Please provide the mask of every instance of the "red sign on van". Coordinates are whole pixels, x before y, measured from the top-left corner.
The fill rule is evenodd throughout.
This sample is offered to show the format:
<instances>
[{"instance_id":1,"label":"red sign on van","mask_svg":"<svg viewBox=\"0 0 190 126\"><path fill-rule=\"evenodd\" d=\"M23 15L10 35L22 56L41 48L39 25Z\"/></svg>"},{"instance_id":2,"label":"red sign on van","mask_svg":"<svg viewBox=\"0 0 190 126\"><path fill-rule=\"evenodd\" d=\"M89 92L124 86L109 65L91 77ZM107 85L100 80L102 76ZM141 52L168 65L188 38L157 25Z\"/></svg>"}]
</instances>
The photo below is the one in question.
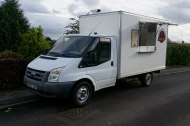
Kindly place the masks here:
<instances>
[{"instance_id":1,"label":"red sign on van","mask_svg":"<svg viewBox=\"0 0 190 126\"><path fill-rule=\"evenodd\" d=\"M164 30L162 30L159 32L158 41L160 41L162 44L166 39L166 35Z\"/></svg>"}]
</instances>

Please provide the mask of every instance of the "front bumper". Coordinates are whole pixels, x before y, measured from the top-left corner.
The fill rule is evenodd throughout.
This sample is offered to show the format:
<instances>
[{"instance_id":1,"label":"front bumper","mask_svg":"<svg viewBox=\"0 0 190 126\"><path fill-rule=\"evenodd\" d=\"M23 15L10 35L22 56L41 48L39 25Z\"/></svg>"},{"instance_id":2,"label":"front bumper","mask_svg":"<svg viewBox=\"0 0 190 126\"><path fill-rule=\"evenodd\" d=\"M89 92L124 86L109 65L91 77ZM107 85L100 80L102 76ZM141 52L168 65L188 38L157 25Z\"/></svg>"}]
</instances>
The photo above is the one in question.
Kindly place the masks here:
<instances>
[{"instance_id":1,"label":"front bumper","mask_svg":"<svg viewBox=\"0 0 190 126\"><path fill-rule=\"evenodd\" d=\"M24 78L24 82L26 86L30 89L31 89L31 91L43 97L64 97L64 98L68 97L75 82L58 82L54 83L46 82L41 81L43 82L38 81L40 82L31 79L25 76ZM29 85L33 85L34 86L29 86ZM33 88L34 87L36 88Z\"/></svg>"}]
</instances>

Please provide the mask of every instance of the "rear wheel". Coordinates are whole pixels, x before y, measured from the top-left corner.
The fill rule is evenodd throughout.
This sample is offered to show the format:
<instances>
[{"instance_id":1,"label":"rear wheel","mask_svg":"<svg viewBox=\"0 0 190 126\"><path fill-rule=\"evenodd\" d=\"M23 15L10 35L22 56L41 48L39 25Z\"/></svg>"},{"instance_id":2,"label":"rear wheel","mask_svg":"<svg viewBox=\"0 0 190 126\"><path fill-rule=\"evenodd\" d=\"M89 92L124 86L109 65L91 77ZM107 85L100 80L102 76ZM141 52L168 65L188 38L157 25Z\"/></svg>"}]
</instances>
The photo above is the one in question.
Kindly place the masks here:
<instances>
[{"instance_id":1,"label":"rear wheel","mask_svg":"<svg viewBox=\"0 0 190 126\"><path fill-rule=\"evenodd\" d=\"M147 73L145 74L144 74L139 78L141 82L142 86L147 87L149 87L151 84L153 80L153 74L151 73Z\"/></svg>"},{"instance_id":2,"label":"rear wheel","mask_svg":"<svg viewBox=\"0 0 190 126\"><path fill-rule=\"evenodd\" d=\"M89 83L85 81L80 81L82 82L78 82L76 86L74 88L72 94L72 100L74 105L78 107L84 106L86 105L91 101L92 97L92 89Z\"/></svg>"}]
</instances>

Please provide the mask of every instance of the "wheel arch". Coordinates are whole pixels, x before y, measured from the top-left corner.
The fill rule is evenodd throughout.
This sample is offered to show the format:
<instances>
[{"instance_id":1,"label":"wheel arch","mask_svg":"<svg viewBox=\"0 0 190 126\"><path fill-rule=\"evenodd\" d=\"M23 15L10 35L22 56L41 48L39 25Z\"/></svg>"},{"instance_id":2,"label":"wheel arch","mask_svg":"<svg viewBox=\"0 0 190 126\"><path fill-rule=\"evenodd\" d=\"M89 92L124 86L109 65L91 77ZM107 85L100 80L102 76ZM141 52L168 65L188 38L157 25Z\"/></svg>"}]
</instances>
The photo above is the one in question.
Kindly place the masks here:
<instances>
[{"instance_id":1,"label":"wheel arch","mask_svg":"<svg viewBox=\"0 0 190 126\"><path fill-rule=\"evenodd\" d=\"M96 86L95 81L92 77L82 77L78 79L74 84L72 88L72 89L71 93L73 90L79 82L84 81L88 82L90 84L92 91L93 96L94 95L96 90Z\"/></svg>"}]
</instances>

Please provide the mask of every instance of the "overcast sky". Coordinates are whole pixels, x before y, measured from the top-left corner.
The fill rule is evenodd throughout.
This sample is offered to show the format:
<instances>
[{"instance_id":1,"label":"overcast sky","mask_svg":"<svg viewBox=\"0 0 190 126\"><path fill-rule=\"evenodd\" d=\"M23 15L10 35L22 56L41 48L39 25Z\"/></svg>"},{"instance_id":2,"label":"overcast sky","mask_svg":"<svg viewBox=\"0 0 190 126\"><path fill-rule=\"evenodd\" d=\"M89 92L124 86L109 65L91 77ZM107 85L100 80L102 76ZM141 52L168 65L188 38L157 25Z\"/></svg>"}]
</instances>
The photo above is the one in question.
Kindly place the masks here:
<instances>
[{"instance_id":1,"label":"overcast sky","mask_svg":"<svg viewBox=\"0 0 190 126\"><path fill-rule=\"evenodd\" d=\"M44 30L44 34L52 38L56 39L64 33L64 28L69 22L69 17L75 17L81 14L86 14L90 9L100 8L104 12L112 11L116 11L120 10L139 14L154 17L166 19L173 23L178 23L180 26L169 26L169 38L176 41L182 41L182 40L190 42L190 0L19 0L21 7L24 11L25 15L29 20L30 24L33 26L37 26L41 25Z\"/></svg>"}]
</instances>

